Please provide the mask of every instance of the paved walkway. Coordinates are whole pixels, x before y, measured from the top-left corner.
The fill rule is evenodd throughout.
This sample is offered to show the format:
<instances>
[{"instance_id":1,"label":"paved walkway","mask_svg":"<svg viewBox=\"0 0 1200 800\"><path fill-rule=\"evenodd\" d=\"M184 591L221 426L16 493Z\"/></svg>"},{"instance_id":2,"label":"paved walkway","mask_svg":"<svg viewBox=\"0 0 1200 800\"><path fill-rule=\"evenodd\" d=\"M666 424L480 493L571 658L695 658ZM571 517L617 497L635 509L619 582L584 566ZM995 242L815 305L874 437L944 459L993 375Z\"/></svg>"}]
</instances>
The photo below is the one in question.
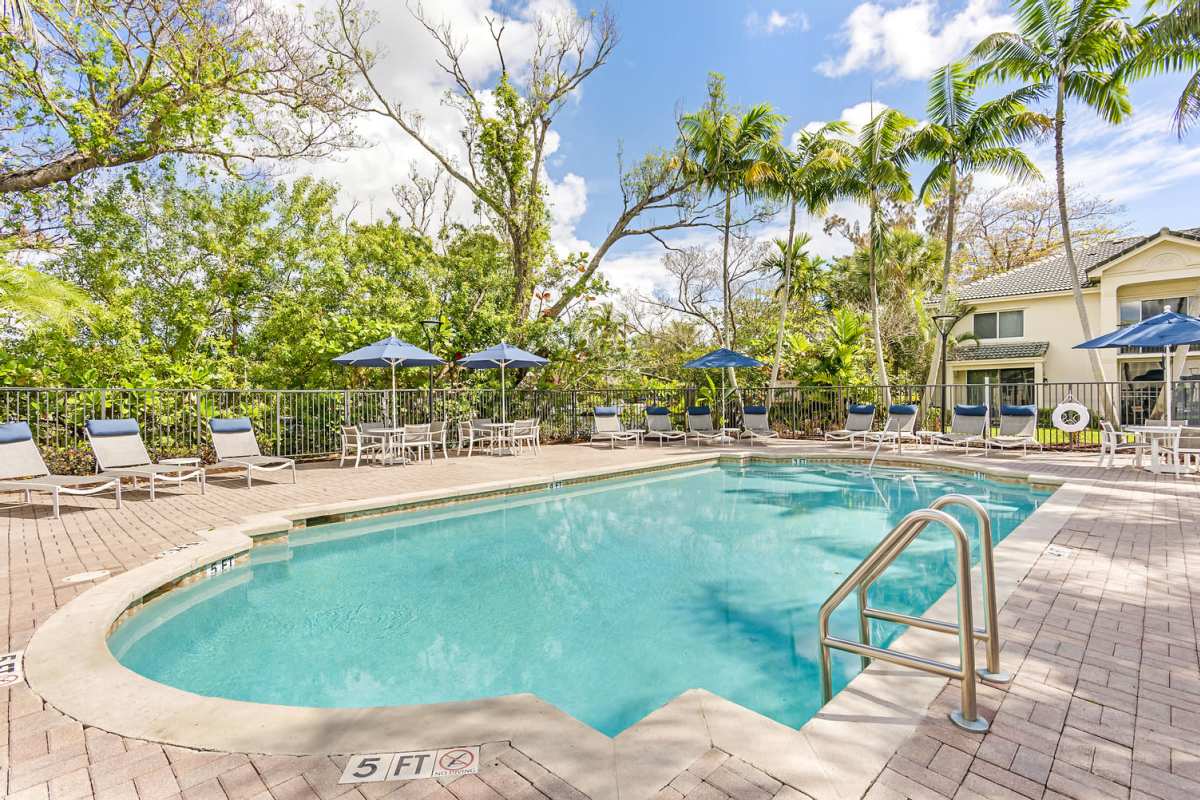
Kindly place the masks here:
<instances>
[{"instance_id":1,"label":"paved walkway","mask_svg":"<svg viewBox=\"0 0 1200 800\"><path fill-rule=\"evenodd\" d=\"M1040 471L1092 482L1086 498L1057 539L1066 555L1044 554L1001 612L1005 667L1018 673L1009 691L983 690L980 703L994 727L985 737L965 735L944 719L957 693L951 685L867 793L874 798L1191 798L1200 797L1200 661L1197 657L1193 600L1200 583L1200 481L1157 478L1133 470L1095 471L1092 456L1049 454L1035 457ZM240 481L213 481L205 498L193 489L163 492L155 504L130 491L123 511L113 510L111 497L66 499L61 521L50 520L46 506L18 507L0 513L8 547L0 550L0 652L21 649L41 621L92 584L68 585L63 578L93 569L119 572L144 563L165 549L197 539L197 530L297 504L374 496L653 460L665 452L655 447L609 451L579 446L555 446L536 458L471 458L405 468L338 470L326 464L303 468L296 485L264 482L248 492ZM119 737L63 717L22 684L0 692L0 795L20 800L187 800L436 798L440 800L575 800L583 795L505 742L486 745L479 776L401 783L337 785L345 759L333 757L279 757L192 751ZM662 790L661 800L791 800L804 795L729 753L713 749ZM797 452L820 450L806 443Z\"/></svg>"}]
</instances>

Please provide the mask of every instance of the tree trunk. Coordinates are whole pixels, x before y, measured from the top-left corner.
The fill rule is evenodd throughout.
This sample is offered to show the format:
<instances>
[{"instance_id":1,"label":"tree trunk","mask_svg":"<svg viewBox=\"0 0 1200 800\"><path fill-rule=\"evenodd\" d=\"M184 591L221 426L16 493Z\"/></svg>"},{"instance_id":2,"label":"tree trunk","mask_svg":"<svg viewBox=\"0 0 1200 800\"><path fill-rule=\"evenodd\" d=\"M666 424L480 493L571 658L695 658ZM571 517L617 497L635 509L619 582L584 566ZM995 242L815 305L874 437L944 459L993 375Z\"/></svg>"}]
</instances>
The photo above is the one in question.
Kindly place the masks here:
<instances>
[{"instance_id":1,"label":"tree trunk","mask_svg":"<svg viewBox=\"0 0 1200 800\"><path fill-rule=\"evenodd\" d=\"M728 191L725 197L724 219L723 223L724 229L722 269L722 289L723 317L722 346L730 349L734 349L732 304L729 267L729 256L731 229L731 213L732 195ZM726 369L729 385L740 399L740 388L738 384L735 370L731 367ZM720 401L722 424L727 424L724 413L725 397L721 396Z\"/></svg>"},{"instance_id":2,"label":"tree trunk","mask_svg":"<svg viewBox=\"0 0 1200 800\"><path fill-rule=\"evenodd\" d=\"M1071 240L1066 190L1064 154L1065 98L1063 78L1060 74L1057 86L1055 124L1055 164L1058 207L1066 261L1076 307L1084 341L1093 338ZM1094 380L1100 383L1107 382L1103 366L1098 350L1090 349L1089 354ZM1116 424L1120 424L1111 398L1103 386L1100 393L1104 406L1105 417Z\"/></svg>"},{"instance_id":3,"label":"tree trunk","mask_svg":"<svg viewBox=\"0 0 1200 800\"><path fill-rule=\"evenodd\" d=\"M868 248L869 284L873 341L877 365L877 375L883 394L885 404L891 405L890 389L883 349L880 322L880 314L877 275L877 256L883 233L877 230L879 209L873 193L870 205L870 224Z\"/></svg>"},{"instance_id":4,"label":"tree trunk","mask_svg":"<svg viewBox=\"0 0 1200 800\"><path fill-rule=\"evenodd\" d=\"M951 163L947 200L947 211L946 230L944 240L945 251L943 261L941 288L942 297L938 313L945 314L949 312L950 298L948 290L950 273L953 260L957 197L957 173L956 164ZM940 374L942 341L940 333L934 337L934 348L927 375L926 385L931 386L942 383L947 379Z\"/></svg>"},{"instance_id":5,"label":"tree trunk","mask_svg":"<svg viewBox=\"0 0 1200 800\"><path fill-rule=\"evenodd\" d=\"M775 387L779 376L785 333L785 328L789 304L793 265L792 261L796 219L796 208L797 204L793 196L790 212L787 240L787 247L784 256L784 273L780 299L778 326L768 394L768 408L773 404Z\"/></svg>"}]
</instances>

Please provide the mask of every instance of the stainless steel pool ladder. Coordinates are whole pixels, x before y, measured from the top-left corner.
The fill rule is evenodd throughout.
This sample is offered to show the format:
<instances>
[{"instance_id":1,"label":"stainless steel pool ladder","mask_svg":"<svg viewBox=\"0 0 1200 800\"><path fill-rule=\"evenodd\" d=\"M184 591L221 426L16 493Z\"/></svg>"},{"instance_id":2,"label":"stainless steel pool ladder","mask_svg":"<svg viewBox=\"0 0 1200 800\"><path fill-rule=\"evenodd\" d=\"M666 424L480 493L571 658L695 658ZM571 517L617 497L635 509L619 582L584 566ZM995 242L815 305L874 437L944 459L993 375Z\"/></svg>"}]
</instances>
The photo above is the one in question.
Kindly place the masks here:
<instances>
[{"instance_id":1,"label":"stainless steel pool ladder","mask_svg":"<svg viewBox=\"0 0 1200 800\"><path fill-rule=\"evenodd\" d=\"M978 677L990 683L1008 683L1012 677L999 669L1000 644L998 632L991 522L987 511L974 498L951 493L938 499L927 508L914 511L905 516L839 586L822 605L819 612L819 635L821 654L821 683L823 702L828 702L832 697L831 648L861 655L865 670L872 657L961 681L961 708L949 715L955 724L969 731L982 732L988 729L988 722L978 716L976 698L975 639L982 640L986 646L986 669L978 670ZM937 522L950 531L955 540L958 623L953 623L874 608L869 605L868 589L931 522ZM870 641L870 622L872 618L958 636L960 659L956 665L872 645ZM951 505L960 505L971 510L979 520L984 627L976 628L973 621L970 544L962 524L941 509ZM828 629L831 613L852 593L858 594L860 641L856 642L831 635Z\"/></svg>"}]
</instances>

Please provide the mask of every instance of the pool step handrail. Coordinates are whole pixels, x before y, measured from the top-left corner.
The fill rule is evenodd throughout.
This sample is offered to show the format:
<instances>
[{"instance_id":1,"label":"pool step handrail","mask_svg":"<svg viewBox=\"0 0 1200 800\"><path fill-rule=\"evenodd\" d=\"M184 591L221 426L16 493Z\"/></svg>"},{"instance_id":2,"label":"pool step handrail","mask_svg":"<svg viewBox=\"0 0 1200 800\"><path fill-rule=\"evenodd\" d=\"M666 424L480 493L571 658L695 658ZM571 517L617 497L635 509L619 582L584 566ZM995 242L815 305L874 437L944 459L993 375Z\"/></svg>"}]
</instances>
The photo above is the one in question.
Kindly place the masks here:
<instances>
[{"instance_id":1,"label":"pool step handrail","mask_svg":"<svg viewBox=\"0 0 1200 800\"><path fill-rule=\"evenodd\" d=\"M999 670L999 645L990 517L977 501L963 495L952 494L941 497L927 508L914 511L905 516L822 604L819 613L819 633L822 699L827 703L832 697L832 648L862 656L864 669L873 658L960 680L960 709L950 714L951 720L960 727L973 732L985 732L989 726L986 720L978 716L976 694L975 640L985 640L987 647L987 670L979 670L979 676L991 682L1007 682L1008 677ZM957 624L873 608L867 602L868 588L932 521L941 524L954 538L956 555L955 564L958 610ZM912 654L875 646L870 643L870 619L879 619L957 636L959 640L959 663L955 665ZM979 520L982 558L984 628L975 628L973 618L970 543L961 523L941 509L951 505L961 505L973 511ZM858 594L860 638L857 642L830 635L829 616L853 593Z\"/></svg>"}]
</instances>

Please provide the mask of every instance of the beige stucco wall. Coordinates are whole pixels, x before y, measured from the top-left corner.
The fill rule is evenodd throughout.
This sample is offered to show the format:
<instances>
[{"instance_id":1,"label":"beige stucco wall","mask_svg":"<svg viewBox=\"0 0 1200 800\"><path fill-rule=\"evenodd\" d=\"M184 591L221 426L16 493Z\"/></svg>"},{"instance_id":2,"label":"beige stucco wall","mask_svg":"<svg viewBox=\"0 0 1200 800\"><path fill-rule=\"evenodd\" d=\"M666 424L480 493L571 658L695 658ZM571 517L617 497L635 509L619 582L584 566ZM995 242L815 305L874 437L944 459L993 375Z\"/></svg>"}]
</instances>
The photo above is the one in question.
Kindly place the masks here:
<instances>
[{"instance_id":1,"label":"beige stucco wall","mask_svg":"<svg viewBox=\"0 0 1200 800\"><path fill-rule=\"evenodd\" d=\"M1099 287L1085 288L1085 301L1094 336L1113 330L1119 325L1119 301L1185 296L1190 298L1188 311L1194 315L1200 312L1200 243L1166 237L1091 274L1100 281ZM1071 292L972 302L978 312L1024 309L1024 336L1020 339L985 340L983 344L1022 341L1045 341L1050 343L1044 360L992 361L975 363L953 362L949 365L953 382L963 382L969 369L1035 366L1037 381L1062 382L1085 382L1093 380L1088 354L1071 347L1085 339L1071 294ZM1118 350L1100 350L1108 380L1119 379ZM1200 374L1199 354L1189 358L1183 370ZM973 328L972 316L968 316L955 327L954 333L970 332Z\"/></svg>"}]
</instances>

